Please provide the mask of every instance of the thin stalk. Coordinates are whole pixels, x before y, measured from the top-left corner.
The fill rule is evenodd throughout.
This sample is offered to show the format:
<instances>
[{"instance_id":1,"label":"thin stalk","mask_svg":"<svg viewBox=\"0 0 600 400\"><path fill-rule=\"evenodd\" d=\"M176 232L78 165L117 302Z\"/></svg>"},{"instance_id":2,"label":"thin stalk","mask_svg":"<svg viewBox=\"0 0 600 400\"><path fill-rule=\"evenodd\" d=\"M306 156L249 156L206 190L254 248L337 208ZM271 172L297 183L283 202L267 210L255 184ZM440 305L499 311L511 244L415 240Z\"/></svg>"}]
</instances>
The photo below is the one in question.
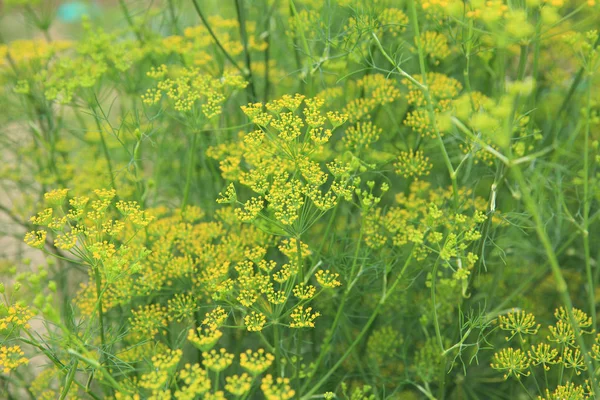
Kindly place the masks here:
<instances>
[{"instance_id":1,"label":"thin stalk","mask_svg":"<svg viewBox=\"0 0 600 400\"><path fill-rule=\"evenodd\" d=\"M522 198L528 211L531 215L534 221L536 231L548 258L553 275L556 282L556 287L569 318L569 321L574 330L577 343L584 357L594 397L597 391L597 384L596 377L593 372L595 369L582 336L579 325L576 321L573 314L573 304L569 293L567 284L562 273L556 254L553 248L548 234L545 229L545 225L538 210L537 205L530 191L530 185L527 183L519 165L510 164L511 173L521 189Z\"/></svg>"},{"instance_id":2,"label":"thin stalk","mask_svg":"<svg viewBox=\"0 0 600 400\"><path fill-rule=\"evenodd\" d=\"M577 89L584 77L585 67L581 67L577 73L575 78L572 82L566 95L563 101L558 109L557 115L552 119L552 124L550 128L549 132L553 132L555 130L557 121L561 121L561 117L569 108L568 106L572 103L571 100ZM593 46L594 49L600 45L600 35ZM558 135L558 132L554 132L555 135Z\"/></svg>"},{"instance_id":3,"label":"thin stalk","mask_svg":"<svg viewBox=\"0 0 600 400\"><path fill-rule=\"evenodd\" d=\"M168 4L169 12L171 19L172 27L174 28L174 32L178 35L180 31L179 29L175 7L173 0L168 0Z\"/></svg>"},{"instance_id":4,"label":"thin stalk","mask_svg":"<svg viewBox=\"0 0 600 400\"><path fill-rule=\"evenodd\" d=\"M92 267L93 269L97 295L98 309L98 313L100 333L101 344L100 365L104 364L105 360L106 342L104 328L104 320L102 300L101 279L99 267L97 265Z\"/></svg>"},{"instance_id":5,"label":"thin stalk","mask_svg":"<svg viewBox=\"0 0 600 400\"><path fill-rule=\"evenodd\" d=\"M112 376L111 374L96 361L86 357L72 349L68 349L68 353L74 356L80 360L93 367L100 371L106 380L113 385L113 388L118 390L121 392L127 393L121 386Z\"/></svg>"},{"instance_id":6,"label":"thin stalk","mask_svg":"<svg viewBox=\"0 0 600 400\"><path fill-rule=\"evenodd\" d=\"M534 397L531 395L522 382L521 379L517 379L517 380L529 398L529 399L534 400Z\"/></svg>"},{"instance_id":7,"label":"thin stalk","mask_svg":"<svg viewBox=\"0 0 600 400\"><path fill-rule=\"evenodd\" d=\"M315 385L313 385L309 391L300 398L303 400L309 400L317 390L326 383L330 376L339 368L349 355L353 354L353 350L367 333L381 311L387 300L394 292L397 286L400 282L408 266L412 260L412 258L414 251L410 251L412 252L406 260L402 269L390 287L381 298L369 319L354 341L349 346L346 351L338 360L322 377ZM308 380L302 390L304 391L308 383Z\"/></svg>"},{"instance_id":8,"label":"thin stalk","mask_svg":"<svg viewBox=\"0 0 600 400\"><path fill-rule=\"evenodd\" d=\"M270 85L270 68L269 66L271 41L270 38L270 31L267 31L267 35L265 39L266 45L267 45L264 54L264 62L265 66L264 77L264 85L263 102L267 103L269 99ZM270 26L269 22L266 23Z\"/></svg>"},{"instance_id":9,"label":"thin stalk","mask_svg":"<svg viewBox=\"0 0 600 400\"><path fill-rule=\"evenodd\" d=\"M63 389L60 395L59 400L62 400L66 399L67 395L75 377L75 374L77 370L78 362L76 359L65 378L65 382L63 388Z\"/></svg>"},{"instance_id":10,"label":"thin stalk","mask_svg":"<svg viewBox=\"0 0 600 400\"><path fill-rule=\"evenodd\" d=\"M114 178L114 172L110 155L106 141L104 137L103 129L101 125L100 120L96 111L96 109L91 103L90 106L94 116L94 120L100 136L101 141L101 145L103 153L107 162L107 166L109 171L112 188L116 190L117 189Z\"/></svg>"},{"instance_id":11,"label":"thin stalk","mask_svg":"<svg viewBox=\"0 0 600 400\"><path fill-rule=\"evenodd\" d=\"M192 139L188 157L188 162L187 166L186 179L181 209L184 210L188 203L189 195L191 184L194 167L195 155L197 143L197 137L199 133L195 131L192 135Z\"/></svg>"},{"instance_id":12,"label":"thin stalk","mask_svg":"<svg viewBox=\"0 0 600 400\"><path fill-rule=\"evenodd\" d=\"M583 209L583 239L586 275L588 283L588 291L589 311L592 318L594 330L597 327L595 299L595 285L592 272L589 233L589 218L591 202L589 183L589 142L590 130L591 108L591 97L592 83L590 78L587 91L586 122L584 133L584 178L584 192L583 196L584 200Z\"/></svg>"},{"instance_id":13,"label":"thin stalk","mask_svg":"<svg viewBox=\"0 0 600 400\"><path fill-rule=\"evenodd\" d=\"M440 349L443 355L445 354L445 350L442 338L437 314L436 299L436 276L439 265L440 257L438 256L433 268L432 272L431 281L431 295L430 293L432 303L433 319L434 326L435 330L436 338L440 347Z\"/></svg>"},{"instance_id":14,"label":"thin stalk","mask_svg":"<svg viewBox=\"0 0 600 400\"><path fill-rule=\"evenodd\" d=\"M274 321L273 325L274 333L274 345L273 343L274 348L277 377L278 375L279 377L282 372L281 366L280 341L280 334L279 325L278 321Z\"/></svg>"},{"instance_id":15,"label":"thin stalk","mask_svg":"<svg viewBox=\"0 0 600 400\"><path fill-rule=\"evenodd\" d=\"M217 46L224 55L236 69L242 73L246 78L248 73L242 69L232 57L225 49L208 23L208 21L198 4L197 0L191 0L194 7L198 15L203 23L207 29L210 35Z\"/></svg>"},{"instance_id":16,"label":"thin stalk","mask_svg":"<svg viewBox=\"0 0 600 400\"><path fill-rule=\"evenodd\" d=\"M458 209L459 203L457 179L457 175L454 169L436 122L436 117L431 95L427 83L427 71L425 63L425 57L420 37L418 18L415 1L411 0L410 3L411 18L414 31L414 38L417 45L421 75L423 91L426 99L428 112L430 121L436 134L437 141L452 183L454 204L454 208Z\"/></svg>"},{"instance_id":17,"label":"thin stalk","mask_svg":"<svg viewBox=\"0 0 600 400\"><path fill-rule=\"evenodd\" d=\"M329 352L330 346L334 335L341 320L346 303L353 286L350 282L354 282L356 278L354 275L354 271L356 267L362 241L362 237L364 232L363 228L364 224L361 224L361 228L359 232L358 244L357 244L353 258L353 264L351 268L349 283L344 291L341 301L328 334L325 338L317 359L314 363L314 366L308 376L305 384L302 389L302 392L306 390L312 378L317 371L322 361ZM330 219L330 224L334 220Z\"/></svg>"},{"instance_id":18,"label":"thin stalk","mask_svg":"<svg viewBox=\"0 0 600 400\"><path fill-rule=\"evenodd\" d=\"M256 101L256 95L253 76L251 67L251 63L250 52L248 46L248 40L246 28L245 8L242 0L235 0L236 11L237 15L240 33L241 38L244 51L244 57L246 66L247 74L246 74L248 82L247 90L248 92L249 101L252 102Z\"/></svg>"},{"instance_id":19,"label":"thin stalk","mask_svg":"<svg viewBox=\"0 0 600 400\"><path fill-rule=\"evenodd\" d=\"M296 352L296 363L295 367L296 371L296 387L299 388L300 386L300 379L301 357L301 353L302 329L299 329L297 333ZM302 252L300 237L296 238L296 246L298 267L300 279L300 283L303 284L304 282L304 270ZM298 391L297 398L299 398L300 394Z\"/></svg>"},{"instance_id":20,"label":"thin stalk","mask_svg":"<svg viewBox=\"0 0 600 400\"><path fill-rule=\"evenodd\" d=\"M331 213L325 232L323 236L325 238L330 238L330 232L332 228L337 212L340 203L338 202L334 207ZM328 240L322 240L316 253L313 259L312 267L318 263L321 254L322 254L325 244Z\"/></svg>"},{"instance_id":21,"label":"thin stalk","mask_svg":"<svg viewBox=\"0 0 600 400\"><path fill-rule=\"evenodd\" d=\"M136 28L132 17L126 4L124 0L119 0L119 4L125 18L129 26L132 30L136 36L138 40L142 43L144 42L143 37L142 37L140 32Z\"/></svg>"}]
</instances>

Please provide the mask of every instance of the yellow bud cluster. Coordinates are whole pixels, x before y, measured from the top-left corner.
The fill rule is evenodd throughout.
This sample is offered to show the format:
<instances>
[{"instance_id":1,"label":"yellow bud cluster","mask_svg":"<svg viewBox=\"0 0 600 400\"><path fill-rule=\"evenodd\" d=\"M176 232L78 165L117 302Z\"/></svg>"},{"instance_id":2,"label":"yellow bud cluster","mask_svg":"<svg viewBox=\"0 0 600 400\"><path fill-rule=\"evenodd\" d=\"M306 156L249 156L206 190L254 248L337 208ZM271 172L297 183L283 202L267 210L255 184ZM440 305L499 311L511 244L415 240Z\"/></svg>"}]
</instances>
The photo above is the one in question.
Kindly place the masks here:
<instances>
[{"instance_id":1,"label":"yellow bud cluster","mask_svg":"<svg viewBox=\"0 0 600 400\"><path fill-rule=\"evenodd\" d=\"M24 356L24 351L17 345L12 346L0 346L0 369L4 374L8 374L20 366L28 364L29 360Z\"/></svg>"},{"instance_id":2,"label":"yellow bud cluster","mask_svg":"<svg viewBox=\"0 0 600 400\"><path fill-rule=\"evenodd\" d=\"M333 288L341 286L341 282L339 280L340 275L329 270L319 270L315 275L316 280L322 287L327 288Z\"/></svg>"},{"instance_id":3,"label":"yellow bud cluster","mask_svg":"<svg viewBox=\"0 0 600 400\"><path fill-rule=\"evenodd\" d=\"M289 326L292 328L314 328L315 324L314 323L315 319L321 315L319 312L312 312L312 307L308 307L304 310L304 306L298 306L291 313L290 317L292 321Z\"/></svg>"},{"instance_id":4,"label":"yellow bud cluster","mask_svg":"<svg viewBox=\"0 0 600 400\"><path fill-rule=\"evenodd\" d=\"M267 400L288 400L294 397L295 391L291 388L289 379L285 378L277 377L275 380L270 374L265 376L262 380L261 384L261 388Z\"/></svg>"},{"instance_id":5,"label":"yellow bud cluster","mask_svg":"<svg viewBox=\"0 0 600 400\"><path fill-rule=\"evenodd\" d=\"M411 151L406 152L406 151L401 152L398 157L397 161L394 165L396 173L408 179L417 179L429 175L431 169L433 165L429 162L429 158L424 155L423 151Z\"/></svg>"},{"instance_id":6,"label":"yellow bud cluster","mask_svg":"<svg viewBox=\"0 0 600 400\"><path fill-rule=\"evenodd\" d=\"M214 349L209 352L202 352L203 359L202 364L207 368L215 372L221 372L231 365L234 359L234 355L226 352L226 348L221 348L218 352Z\"/></svg>"},{"instance_id":7,"label":"yellow bud cluster","mask_svg":"<svg viewBox=\"0 0 600 400\"><path fill-rule=\"evenodd\" d=\"M272 364L275 359L273 355L267 352L263 349L259 349L255 352L250 351L252 350L248 350L245 352L240 354L240 366L254 376L259 375L268 369Z\"/></svg>"}]
</instances>

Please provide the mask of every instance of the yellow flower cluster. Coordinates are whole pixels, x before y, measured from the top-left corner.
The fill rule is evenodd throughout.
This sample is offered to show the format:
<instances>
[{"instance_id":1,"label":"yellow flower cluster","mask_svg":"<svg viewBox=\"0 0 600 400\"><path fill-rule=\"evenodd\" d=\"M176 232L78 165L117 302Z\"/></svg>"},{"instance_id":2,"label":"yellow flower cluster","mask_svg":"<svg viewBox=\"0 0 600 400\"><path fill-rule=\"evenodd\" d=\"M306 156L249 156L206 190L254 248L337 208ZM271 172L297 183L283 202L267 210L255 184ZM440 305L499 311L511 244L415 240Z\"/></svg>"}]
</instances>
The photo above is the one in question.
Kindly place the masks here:
<instances>
[{"instance_id":1,"label":"yellow flower cluster","mask_svg":"<svg viewBox=\"0 0 600 400\"><path fill-rule=\"evenodd\" d=\"M278 377L274 379L271 374L265 376L262 380L261 384L261 388L267 400L288 400L294 397L296 391L291 388L289 378L284 378Z\"/></svg>"},{"instance_id":2,"label":"yellow flower cluster","mask_svg":"<svg viewBox=\"0 0 600 400\"><path fill-rule=\"evenodd\" d=\"M174 109L180 112L192 112L197 114L200 110L206 119L210 119L222 113L222 105L226 100L228 91L245 88L247 84L240 75L226 74L220 78L214 78L209 75L201 73L198 68L179 68L175 71L169 70L166 65L162 65L157 69L152 69L147 75L158 80L157 86L147 91L142 97L143 102L148 105L153 105L159 103L163 93L170 100Z\"/></svg>"},{"instance_id":3,"label":"yellow flower cluster","mask_svg":"<svg viewBox=\"0 0 600 400\"><path fill-rule=\"evenodd\" d=\"M228 186L218 202L237 204L236 215L241 222L269 221L271 228L295 235L309 226L325 212L336 205L340 196L349 185L349 174L337 176L324 193L321 188L330 178L323 169L322 162L326 146L335 128L343 124L347 117L341 113L323 112L324 101L318 97L306 99L303 95L286 95L265 104L251 103L241 109L258 128L244 135L242 143L237 142L209 149L208 156L220 160L222 174L225 179L236 181L258 194L243 202L239 202L235 186ZM313 215L307 220L299 217ZM316 212L307 212L313 206Z\"/></svg>"},{"instance_id":4,"label":"yellow flower cluster","mask_svg":"<svg viewBox=\"0 0 600 400\"><path fill-rule=\"evenodd\" d=\"M228 317L225 311L222 307L218 306L210 312L206 314L201 326L195 329L197 330L191 329L189 330L187 338L195 347L204 352L211 350L216 344L219 339L223 334L220 328Z\"/></svg>"},{"instance_id":5,"label":"yellow flower cluster","mask_svg":"<svg viewBox=\"0 0 600 400\"><path fill-rule=\"evenodd\" d=\"M272 354L268 353L263 349L259 349L255 352L250 351L252 350L248 350L245 352L240 354L240 366L254 376L262 374L265 371L270 367L275 359Z\"/></svg>"},{"instance_id":6,"label":"yellow flower cluster","mask_svg":"<svg viewBox=\"0 0 600 400\"><path fill-rule=\"evenodd\" d=\"M227 368L233 363L234 355L227 352L225 348L221 348L218 352L214 349L209 352L202 352L203 359L202 364L207 368L218 373L221 372Z\"/></svg>"},{"instance_id":7,"label":"yellow flower cluster","mask_svg":"<svg viewBox=\"0 0 600 400\"><path fill-rule=\"evenodd\" d=\"M357 89L363 91L363 95L350 101L344 108L343 112L348 115L349 122L355 122L364 119L369 119L371 114L377 107L386 105L392 103L401 97L401 91L396 86L396 82L392 79L388 78L381 74L367 75L356 82Z\"/></svg>"},{"instance_id":8,"label":"yellow flower cluster","mask_svg":"<svg viewBox=\"0 0 600 400\"><path fill-rule=\"evenodd\" d=\"M513 310L507 315L499 316L498 320L500 328L511 333L511 337L506 337L507 342L517 336L522 349L506 348L495 353L492 368L504 372L504 379L513 376L518 379L522 376L528 376L531 372L530 366L540 366L546 371L550 371L553 366L558 366L562 369L571 370L576 376L587 370L584 354L579 347L578 337L566 311L562 306L555 310L556 323L547 327L550 334L546 338L547 342L542 338L537 338L541 327L536 322L533 314L522 311ZM572 313L580 336L594 333L591 318L583 311L573 308ZM588 355L594 359L600 359L598 352L600 334ZM525 351L525 344L534 341L529 350ZM546 392L549 397L550 392Z\"/></svg>"},{"instance_id":9,"label":"yellow flower cluster","mask_svg":"<svg viewBox=\"0 0 600 400\"><path fill-rule=\"evenodd\" d=\"M29 360L24 355L24 353L18 344L13 346L0 346L0 369L4 374L8 374L20 366L28 364Z\"/></svg>"},{"instance_id":10,"label":"yellow flower cluster","mask_svg":"<svg viewBox=\"0 0 600 400\"><path fill-rule=\"evenodd\" d=\"M313 312L311 307L304 308L304 306L300 305L292 311L290 317L292 321L290 324L290 328L314 328L314 323L315 319L321 315L319 312Z\"/></svg>"},{"instance_id":11,"label":"yellow flower cluster","mask_svg":"<svg viewBox=\"0 0 600 400\"><path fill-rule=\"evenodd\" d=\"M431 169L433 165L429 162L429 158L425 156L423 151L411 151L406 152L406 151L401 152L395 164L394 162L395 172L407 179L413 178L416 179L429 175Z\"/></svg>"},{"instance_id":12,"label":"yellow flower cluster","mask_svg":"<svg viewBox=\"0 0 600 400\"><path fill-rule=\"evenodd\" d=\"M9 331L13 333L17 332L22 328L26 329L30 329L29 321L33 318L34 315L30 308L22 305L18 303L9 306L4 316L0 317L0 331Z\"/></svg>"}]
</instances>

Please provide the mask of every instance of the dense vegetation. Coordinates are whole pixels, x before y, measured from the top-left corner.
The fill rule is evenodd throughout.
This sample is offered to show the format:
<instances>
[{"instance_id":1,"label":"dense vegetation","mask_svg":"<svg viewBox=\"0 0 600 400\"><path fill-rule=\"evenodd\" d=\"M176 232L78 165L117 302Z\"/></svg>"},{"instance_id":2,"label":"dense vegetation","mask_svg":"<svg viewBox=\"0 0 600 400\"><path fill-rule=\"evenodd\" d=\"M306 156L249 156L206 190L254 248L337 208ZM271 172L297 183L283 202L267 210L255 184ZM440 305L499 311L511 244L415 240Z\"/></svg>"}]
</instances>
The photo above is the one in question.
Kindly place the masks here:
<instances>
[{"instance_id":1,"label":"dense vegetation","mask_svg":"<svg viewBox=\"0 0 600 400\"><path fill-rule=\"evenodd\" d=\"M255 0L118 1L111 4L33 0L5 0L0 22L1 259L0 278L0 399L314 399L600 399L600 337L597 318L600 248L599 170L600 110L599 44L600 4L593 0Z\"/></svg>"}]
</instances>

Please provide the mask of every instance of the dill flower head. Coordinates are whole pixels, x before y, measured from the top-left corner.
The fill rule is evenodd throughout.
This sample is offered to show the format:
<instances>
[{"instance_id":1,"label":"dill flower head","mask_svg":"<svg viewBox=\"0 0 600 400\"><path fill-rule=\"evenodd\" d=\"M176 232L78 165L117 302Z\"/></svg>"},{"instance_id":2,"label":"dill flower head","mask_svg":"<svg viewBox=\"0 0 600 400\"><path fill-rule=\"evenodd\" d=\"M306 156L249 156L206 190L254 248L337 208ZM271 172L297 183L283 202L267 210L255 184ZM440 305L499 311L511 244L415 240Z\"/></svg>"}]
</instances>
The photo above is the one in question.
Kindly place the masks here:
<instances>
[{"instance_id":1,"label":"dill flower head","mask_svg":"<svg viewBox=\"0 0 600 400\"><path fill-rule=\"evenodd\" d=\"M312 312L312 307L307 307L305 310L304 306L300 305L293 310L290 316L292 321L289 326L292 328L314 328L315 324L314 323L315 319L321 315L319 312Z\"/></svg>"},{"instance_id":2,"label":"dill flower head","mask_svg":"<svg viewBox=\"0 0 600 400\"><path fill-rule=\"evenodd\" d=\"M44 198L49 205L54 206L60 206L65 200L67 195L68 189L56 189L51 191L44 194Z\"/></svg>"},{"instance_id":3,"label":"dill flower head","mask_svg":"<svg viewBox=\"0 0 600 400\"><path fill-rule=\"evenodd\" d=\"M565 348L561 357L559 361L565 368L573 369L576 375L580 375L583 371L588 370L582 354L580 350L578 349Z\"/></svg>"},{"instance_id":4,"label":"dill flower head","mask_svg":"<svg viewBox=\"0 0 600 400\"><path fill-rule=\"evenodd\" d=\"M164 330L168 325L168 313L166 307L163 307L157 304L151 304L149 305L140 307L139 309L132 311L132 316L130 319L131 328L132 332L142 337L147 337L151 338L160 332L167 332Z\"/></svg>"},{"instance_id":5,"label":"dill flower head","mask_svg":"<svg viewBox=\"0 0 600 400\"><path fill-rule=\"evenodd\" d=\"M379 365L383 365L387 361L393 362L393 356L403 342L403 338L399 332L390 326L387 326L374 330L372 335L367 342L367 348L369 356L376 360Z\"/></svg>"},{"instance_id":6,"label":"dill flower head","mask_svg":"<svg viewBox=\"0 0 600 400\"><path fill-rule=\"evenodd\" d=\"M198 307L196 303L196 299L190 294L184 293L176 293L173 298L169 299L167 304L168 314L169 319L173 321L180 322L193 318L194 314Z\"/></svg>"},{"instance_id":7,"label":"dill flower head","mask_svg":"<svg viewBox=\"0 0 600 400\"><path fill-rule=\"evenodd\" d=\"M591 348L591 350L590 354L596 361L600 360L600 334L597 334L595 338L594 343Z\"/></svg>"},{"instance_id":8,"label":"dill flower head","mask_svg":"<svg viewBox=\"0 0 600 400\"><path fill-rule=\"evenodd\" d=\"M518 311L513 309L511 312L506 315L502 315L498 317L499 325L502 330L510 331L511 336L506 338L507 341L511 340L514 336L518 335L522 341L526 341L521 335L536 335L541 325L536 323L534 314L528 313L522 310Z\"/></svg>"},{"instance_id":9,"label":"dill flower head","mask_svg":"<svg viewBox=\"0 0 600 400\"><path fill-rule=\"evenodd\" d=\"M592 318L588 316L585 312L576 308L572 308L573 317L575 322L579 328L580 332L585 333L593 333L595 329L589 329L592 325ZM555 311L554 315L557 320L565 324L572 325L568 314L563 307L558 307Z\"/></svg>"},{"instance_id":10,"label":"dill flower head","mask_svg":"<svg viewBox=\"0 0 600 400\"><path fill-rule=\"evenodd\" d=\"M383 129L376 127L372 122L368 121L363 123L359 122L354 126L349 127L346 131L343 140L347 147L352 151L367 149L370 145L378 140L382 132Z\"/></svg>"},{"instance_id":11,"label":"dill flower head","mask_svg":"<svg viewBox=\"0 0 600 400\"><path fill-rule=\"evenodd\" d=\"M225 378L226 380L225 389L230 393L236 396L242 396L250 390L252 382L252 377L247 374L248 373L244 373L240 375L235 375Z\"/></svg>"},{"instance_id":12,"label":"dill flower head","mask_svg":"<svg viewBox=\"0 0 600 400\"><path fill-rule=\"evenodd\" d=\"M179 348L174 350L167 350L166 352L155 355L152 359L152 363L153 367L159 370L172 371L174 370L181 359L183 352Z\"/></svg>"},{"instance_id":13,"label":"dill flower head","mask_svg":"<svg viewBox=\"0 0 600 400\"><path fill-rule=\"evenodd\" d=\"M546 389L544 398L539 397L542 400L562 400L567 399L580 400L584 400L591 399L590 395L591 389L587 381L586 381L584 385L577 385L573 382L568 382L563 385L558 385L554 391L550 392L550 389Z\"/></svg>"},{"instance_id":14,"label":"dill flower head","mask_svg":"<svg viewBox=\"0 0 600 400\"><path fill-rule=\"evenodd\" d=\"M274 380L271 374L265 376L262 380L261 384L261 388L267 400L287 400L293 398L296 392L291 388L289 378L284 378L278 377Z\"/></svg>"},{"instance_id":15,"label":"dill flower head","mask_svg":"<svg viewBox=\"0 0 600 400\"><path fill-rule=\"evenodd\" d=\"M529 376L530 373L528 369L531 362L527 355L521 349L506 348L494 354L491 366L494 369L504 372L504 379L508 379L508 377L513 376L519 380L522 376Z\"/></svg>"},{"instance_id":16,"label":"dill flower head","mask_svg":"<svg viewBox=\"0 0 600 400\"><path fill-rule=\"evenodd\" d=\"M12 346L4 346L0 346L0 370L2 370L4 374L8 374L20 366L28 364L29 360L24 356L24 353L20 346L16 345Z\"/></svg>"},{"instance_id":17,"label":"dill flower head","mask_svg":"<svg viewBox=\"0 0 600 400\"><path fill-rule=\"evenodd\" d=\"M339 280L340 275L329 270L319 270L315 275L317 282L324 288L333 288L341 286L341 282Z\"/></svg>"},{"instance_id":18,"label":"dill flower head","mask_svg":"<svg viewBox=\"0 0 600 400\"><path fill-rule=\"evenodd\" d=\"M202 322L202 324L207 326L212 329L216 329L220 327L226 320L228 315L222 307L218 306L208 313L205 314L205 318Z\"/></svg>"},{"instance_id":19,"label":"dill flower head","mask_svg":"<svg viewBox=\"0 0 600 400\"><path fill-rule=\"evenodd\" d=\"M408 179L412 177L417 179L429 175L433 165L429 162L429 158L425 156L423 151L415 151L411 150L407 152L405 150L399 154L397 161L394 165L396 173Z\"/></svg>"},{"instance_id":20,"label":"dill flower head","mask_svg":"<svg viewBox=\"0 0 600 400\"><path fill-rule=\"evenodd\" d=\"M15 303L7 308L0 319L0 331L9 332L19 332L21 328L30 329L29 321L33 318L34 315L30 308L22 305L18 303Z\"/></svg>"},{"instance_id":21,"label":"dill flower head","mask_svg":"<svg viewBox=\"0 0 600 400\"><path fill-rule=\"evenodd\" d=\"M47 208L42 211L38 212L38 214L37 215L30 218L30 222L34 224L35 225L43 226L47 226L51 223L53 214L53 209L51 208Z\"/></svg>"},{"instance_id":22,"label":"dill flower head","mask_svg":"<svg viewBox=\"0 0 600 400\"><path fill-rule=\"evenodd\" d=\"M260 332L263 328L266 322L266 316L259 312L251 311L251 313L247 315L244 319L244 321L248 331L255 332Z\"/></svg>"},{"instance_id":23,"label":"dill flower head","mask_svg":"<svg viewBox=\"0 0 600 400\"><path fill-rule=\"evenodd\" d=\"M221 372L227 368L232 364L234 356L233 354L227 353L225 348L221 348L218 352L214 349L209 352L202 352L203 359L202 364L207 368L213 371L217 372Z\"/></svg>"},{"instance_id":24,"label":"dill flower head","mask_svg":"<svg viewBox=\"0 0 600 400\"><path fill-rule=\"evenodd\" d=\"M441 60L446 59L451 53L450 48L448 45L448 40L446 36L437 32L433 31L425 31L420 34L420 40L419 38L424 53L432 60L434 65L439 65Z\"/></svg>"},{"instance_id":25,"label":"dill flower head","mask_svg":"<svg viewBox=\"0 0 600 400\"><path fill-rule=\"evenodd\" d=\"M209 328L198 327L195 332L192 328L188 332L187 340L193 344L197 348L202 351L208 351L212 349L216 344L223 334L221 330Z\"/></svg>"},{"instance_id":26,"label":"dill flower head","mask_svg":"<svg viewBox=\"0 0 600 400\"><path fill-rule=\"evenodd\" d=\"M179 380L185 384L185 386L178 388L174 393L174 397L179 400L192 400L209 391L211 387L211 380L209 379L207 371L198 364L191 364L187 363L183 368L178 371L177 376Z\"/></svg>"},{"instance_id":27,"label":"dill flower head","mask_svg":"<svg viewBox=\"0 0 600 400\"><path fill-rule=\"evenodd\" d=\"M554 349L548 344L540 343L536 346L532 346L530 351L528 351L529 358L530 358L533 365L542 365L547 372L550 368L550 365L556 364L560 361L556 359L558 355L558 350Z\"/></svg>"},{"instance_id":28,"label":"dill flower head","mask_svg":"<svg viewBox=\"0 0 600 400\"><path fill-rule=\"evenodd\" d=\"M293 292L294 296L301 300L309 300L314 297L316 291L315 287L311 285L307 285L303 283L299 283L301 284L298 284L294 287Z\"/></svg>"},{"instance_id":29,"label":"dill flower head","mask_svg":"<svg viewBox=\"0 0 600 400\"><path fill-rule=\"evenodd\" d=\"M214 78L210 75L204 74L197 68L171 68L162 66L157 69L151 69L147 76L158 80L156 87L149 89L142 97L143 102L148 105L153 105L159 103L163 95L169 100L176 111L185 113L196 109L202 112L205 118L210 119L221 114L223 104L227 97L227 92L243 88L248 84L237 76L225 74L222 78Z\"/></svg>"},{"instance_id":30,"label":"dill flower head","mask_svg":"<svg viewBox=\"0 0 600 400\"><path fill-rule=\"evenodd\" d=\"M262 373L268 369L272 364L275 359L273 355L267 352L263 349L259 349L255 352L248 350L245 352L240 354L240 366L254 376L258 375Z\"/></svg>"},{"instance_id":31,"label":"dill flower head","mask_svg":"<svg viewBox=\"0 0 600 400\"><path fill-rule=\"evenodd\" d=\"M572 326L570 324L560 320L553 326L549 326L548 328L551 334L548 336L548 340L554 342L567 346L568 345L572 345L575 341L575 333Z\"/></svg>"}]
</instances>

